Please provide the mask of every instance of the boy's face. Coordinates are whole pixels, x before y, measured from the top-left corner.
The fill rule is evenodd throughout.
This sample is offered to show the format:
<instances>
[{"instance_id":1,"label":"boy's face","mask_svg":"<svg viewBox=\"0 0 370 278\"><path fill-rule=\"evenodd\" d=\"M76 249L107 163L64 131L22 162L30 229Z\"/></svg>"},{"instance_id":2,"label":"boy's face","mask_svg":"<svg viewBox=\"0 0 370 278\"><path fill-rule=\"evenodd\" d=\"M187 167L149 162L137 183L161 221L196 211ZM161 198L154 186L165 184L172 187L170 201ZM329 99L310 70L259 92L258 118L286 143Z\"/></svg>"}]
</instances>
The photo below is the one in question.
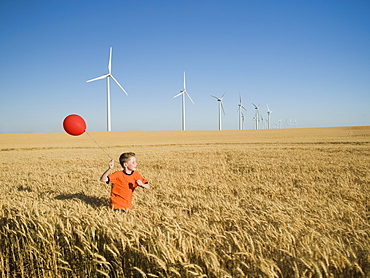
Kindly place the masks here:
<instances>
[{"instance_id":1,"label":"boy's face","mask_svg":"<svg viewBox=\"0 0 370 278\"><path fill-rule=\"evenodd\" d=\"M133 156L131 157L130 157L128 161L125 163L124 164L125 168L126 166L128 170L132 171L136 170L137 164L136 159L137 158Z\"/></svg>"}]
</instances>

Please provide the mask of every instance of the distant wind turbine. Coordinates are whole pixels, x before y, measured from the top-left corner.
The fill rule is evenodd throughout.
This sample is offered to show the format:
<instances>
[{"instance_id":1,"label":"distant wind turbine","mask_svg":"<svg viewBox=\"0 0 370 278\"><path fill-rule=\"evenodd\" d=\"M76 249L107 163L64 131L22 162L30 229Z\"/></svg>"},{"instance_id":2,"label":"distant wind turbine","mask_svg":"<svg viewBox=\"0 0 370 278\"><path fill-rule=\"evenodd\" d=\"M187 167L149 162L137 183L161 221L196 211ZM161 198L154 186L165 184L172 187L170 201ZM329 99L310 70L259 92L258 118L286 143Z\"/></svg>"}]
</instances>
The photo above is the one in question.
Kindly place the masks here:
<instances>
[{"instance_id":1,"label":"distant wind turbine","mask_svg":"<svg viewBox=\"0 0 370 278\"><path fill-rule=\"evenodd\" d=\"M110 53L108 65L108 73L99 77L85 81L88 82L89 82L106 78L107 82L107 131L111 131L111 120L110 101L110 78L112 78L115 82L122 90L126 95L128 95L127 93L117 80L115 79L111 73L112 55L112 47L110 47Z\"/></svg>"},{"instance_id":2,"label":"distant wind turbine","mask_svg":"<svg viewBox=\"0 0 370 278\"><path fill-rule=\"evenodd\" d=\"M268 129L270 129L270 115L273 111L270 110L268 104L267 106L268 112L267 110L268 118Z\"/></svg>"},{"instance_id":3,"label":"distant wind turbine","mask_svg":"<svg viewBox=\"0 0 370 278\"><path fill-rule=\"evenodd\" d=\"M256 129L259 129L258 123L259 121L259 106L261 105L256 106L253 102L252 104L254 105L256 111L255 118L256 124L255 122L256 126L255 125Z\"/></svg>"},{"instance_id":4,"label":"distant wind turbine","mask_svg":"<svg viewBox=\"0 0 370 278\"><path fill-rule=\"evenodd\" d=\"M188 93L187 94L186 87L186 83L185 70L184 73L184 88L180 93L173 97L175 98L181 95L182 97L182 130L186 130L185 123L185 93L194 105L196 105L195 104Z\"/></svg>"},{"instance_id":5,"label":"distant wind turbine","mask_svg":"<svg viewBox=\"0 0 370 278\"><path fill-rule=\"evenodd\" d=\"M215 96L211 95L213 97L219 102L219 130L222 130L222 116L221 109L224 114L225 114L225 113L222 100L223 100L224 96L226 92L221 96L223 97L219 98Z\"/></svg>"},{"instance_id":6,"label":"distant wind turbine","mask_svg":"<svg viewBox=\"0 0 370 278\"><path fill-rule=\"evenodd\" d=\"M243 130L243 119L244 117L242 111L243 108L246 112L247 111L245 107L243 106L242 102L242 98L240 94L239 93L240 99L240 101L238 105L239 117L239 130Z\"/></svg>"}]
</instances>

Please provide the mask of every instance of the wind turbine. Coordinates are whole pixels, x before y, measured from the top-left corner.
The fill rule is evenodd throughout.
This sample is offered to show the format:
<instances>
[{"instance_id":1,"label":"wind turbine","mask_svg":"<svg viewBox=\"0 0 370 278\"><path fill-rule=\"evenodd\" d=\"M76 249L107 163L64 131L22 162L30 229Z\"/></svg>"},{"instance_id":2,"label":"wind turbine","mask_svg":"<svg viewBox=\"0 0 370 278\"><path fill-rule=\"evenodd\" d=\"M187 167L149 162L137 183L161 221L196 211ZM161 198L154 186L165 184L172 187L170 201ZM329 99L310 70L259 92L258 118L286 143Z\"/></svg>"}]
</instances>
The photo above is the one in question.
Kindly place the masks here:
<instances>
[{"instance_id":1,"label":"wind turbine","mask_svg":"<svg viewBox=\"0 0 370 278\"><path fill-rule=\"evenodd\" d=\"M242 104L242 99L240 94L239 93L240 99L240 101L238 105L239 117L239 130L243 130L243 119L241 119L245 117L244 116L242 112L242 108L243 109L246 111L247 111L245 107Z\"/></svg>"},{"instance_id":2,"label":"wind turbine","mask_svg":"<svg viewBox=\"0 0 370 278\"><path fill-rule=\"evenodd\" d=\"M184 88L180 93L173 97L175 98L181 95L182 97L182 130L183 130L187 129L185 127L185 93L194 105L196 105L195 104L188 93L187 94L186 87L186 83L185 70L184 72Z\"/></svg>"},{"instance_id":3,"label":"wind turbine","mask_svg":"<svg viewBox=\"0 0 370 278\"><path fill-rule=\"evenodd\" d=\"M219 102L219 130L222 130L222 116L221 109L224 114L225 114L225 113L222 100L223 100L224 96L226 92L221 96L223 97L219 98L215 96L211 95L213 97Z\"/></svg>"},{"instance_id":4,"label":"wind turbine","mask_svg":"<svg viewBox=\"0 0 370 278\"><path fill-rule=\"evenodd\" d=\"M256 106L253 102L252 104L254 105L256 112L255 116L256 124L256 129L260 128L258 127L259 117L259 110L258 110L260 105Z\"/></svg>"},{"instance_id":5,"label":"wind turbine","mask_svg":"<svg viewBox=\"0 0 370 278\"><path fill-rule=\"evenodd\" d=\"M112 55L112 47L110 47L110 53L108 65L108 73L99 77L85 81L88 82L89 82L106 78L107 84L107 131L111 131L111 120L110 101L110 78L112 78L115 83L119 86L126 95L128 95L127 93L117 80L115 79L111 73Z\"/></svg>"},{"instance_id":6,"label":"wind turbine","mask_svg":"<svg viewBox=\"0 0 370 278\"><path fill-rule=\"evenodd\" d=\"M270 129L270 115L273 111L270 110L268 104L267 106L268 112L267 110L268 118L268 129Z\"/></svg>"}]
</instances>

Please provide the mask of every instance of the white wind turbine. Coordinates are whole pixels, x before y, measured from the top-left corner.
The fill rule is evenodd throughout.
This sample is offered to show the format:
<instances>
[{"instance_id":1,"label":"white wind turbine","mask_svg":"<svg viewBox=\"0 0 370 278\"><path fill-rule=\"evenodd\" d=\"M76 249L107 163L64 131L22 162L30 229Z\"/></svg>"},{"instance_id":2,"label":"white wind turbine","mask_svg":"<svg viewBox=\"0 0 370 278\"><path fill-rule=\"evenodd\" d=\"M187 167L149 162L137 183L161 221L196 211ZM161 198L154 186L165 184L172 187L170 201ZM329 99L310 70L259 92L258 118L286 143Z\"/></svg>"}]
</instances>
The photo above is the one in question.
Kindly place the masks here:
<instances>
[{"instance_id":1,"label":"white wind turbine","mask_svg":"<svg viewBox=\"0 0 370 278\"><path fill-rule=\"evenodd\" d=\"M194 105L196 105L195 104L188 93L187 94L186 87L186 83L185 70L184 72L184 88L180 93L173 97L175 98L181 95L182 97L182 130L184 130L186 129L185 124L185 93Z\"/></svg>"},{"instance_id":2,"label":"white wind turbine","mask_svg":"<svg viewBox=\"0 0 370 278\"><path fill-rule=\"evenodd\" d=\"M242 101L241 95L239 93L240 99L240 101L238 105L239 117L239 130L243 130L243 120L244 116L242 112L242 108L243 109L246 111L247 111L245 107L243 106Z\"/></svg>"},{"instance_id":3,"label":"white wind turbine","mask_svg":"<svg viewBox=\"0 0 370 278\"><path fill-rule=\"evenodd\" d=\"M267 110L268 118L268 129L270 129L270 115L273 111L270 110L268 104L267 106L268 112Z\"/></svg>"},{"instance_id":4,"label":"white wind turbine","mask_svg":"<svg viewBox=\"0 0 370 278\"><path fill-rule=\"evenodd\" d=\"M211 95L213 97L219 102L219 130L222 130L222 116L221 109L224 114L225 114L225 113L222 100L223 100L224 96L226 92L221 96L223 97L219 98L215 96Z\"/></svg>"},{"instance_id":5,"label":"white wind turbine","mask_svg":"<svg viewBox=\"0 0 370 278\"><path fill-rule=\"evenodd\" d=\"M261 105L256 106L253 102L252 104L254 105L256 111L255 118L255 122L256 120L255 124L257 125L255 125L256 129L259 129L258 125L259 119L259 106Z\"/></svg>"},{"instance_id":6,"label":"white wind turbine","mask_svg":"<svg viewBox=\"0 0 370 278\"><path fill-rule=\"evenodd\" d=\"M112 55L112 47L110 47L110 53L108 65L108 73L99 77L85 81L88 82L106 78L107 82L107 131L111 131L111 120L110 101L110 78L112 78L115 82L123 91L126 95L128 95L127 93L117 80L115 79L111 73Z\"/></svg>"}]
</instances>

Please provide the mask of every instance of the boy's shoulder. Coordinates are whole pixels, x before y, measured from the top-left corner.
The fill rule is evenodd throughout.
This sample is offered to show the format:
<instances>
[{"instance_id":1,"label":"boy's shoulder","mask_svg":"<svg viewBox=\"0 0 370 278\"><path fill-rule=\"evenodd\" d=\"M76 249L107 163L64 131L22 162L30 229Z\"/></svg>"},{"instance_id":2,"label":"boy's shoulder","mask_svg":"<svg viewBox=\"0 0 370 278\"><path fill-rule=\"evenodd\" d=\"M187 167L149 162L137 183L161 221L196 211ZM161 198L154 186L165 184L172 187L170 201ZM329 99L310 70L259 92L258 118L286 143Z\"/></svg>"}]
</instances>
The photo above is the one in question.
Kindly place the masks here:
<instances>
[{"instance_id":1,"label":"boy's shoulder","mask_svg":"<svg viewBox=\"0 0 370 278\"><path fill-rule=\"evenodd\" d=\"M115 176L123 175L123 171L122 170L120 171L116 171L109 175L107 176L112 176L110 177Z\"/></svg>"},{"instance_id":2,"label":"boy's shoulder","mask_svg":"<svg viewBox=\"0 0 370 278\"><path fill-rule=\"evenodd\" d=\"M132 172L134 173L128 174L126 173L122 170L118 170L120 171L116 171L109 175L110 176L127 176L127 177L140 175L139 172L135 171Z\"/></svg>"}]
</instances>

